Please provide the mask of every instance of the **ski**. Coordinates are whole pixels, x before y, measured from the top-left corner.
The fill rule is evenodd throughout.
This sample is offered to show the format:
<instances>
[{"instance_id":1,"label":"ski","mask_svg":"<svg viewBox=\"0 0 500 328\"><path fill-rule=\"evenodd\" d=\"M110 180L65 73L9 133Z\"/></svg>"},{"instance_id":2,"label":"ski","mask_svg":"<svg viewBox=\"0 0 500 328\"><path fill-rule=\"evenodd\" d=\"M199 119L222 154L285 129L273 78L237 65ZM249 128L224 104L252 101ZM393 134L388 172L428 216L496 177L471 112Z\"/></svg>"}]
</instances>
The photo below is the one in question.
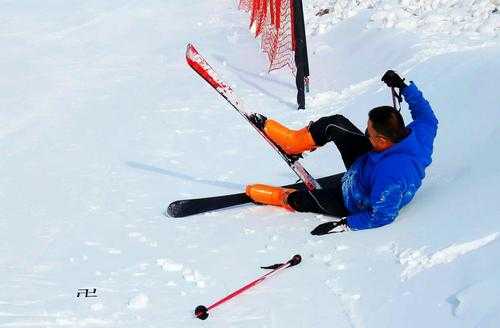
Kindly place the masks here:
<instances>
[{"instance_id":1,"label":"ski","mask_svg":"<svg viewBox=\"0 0 500 328\"><path fill-rule=\"evenodd\" d=\"M241 115L254 127L257 131L273 148L285 161L288 165L304 184L309 191L321 188L320 184L313 178L297 159L289 156L285 153L264 134L249 118L250 113L245 110L242 104L230 86L219 78L213 68L208 63L206 59L202 56L199 53L192 44L187 44L186 59L189 66L207 82Z\"/></svg>"},{"instance_id":2,"label":"ski","mask_svg":"<svg viewBox=\"0 0 500 328\"><path fill-rule=\"evenodd\" d=\"M238 193L226 195L202 198L178 200L171 203L166 210L166 216L174 218L179 218L227 208L250 203L251 199L244 193ZM326 189L338 184L343 174L338 174L324 177L317 180L321 187ZM286 185L282 187L292 188L300 190L306 190L306 187L304 183L296 183L294 184Z\"/></svg>"},{"instance_id":3,"label":"ski","mask_svg":"<svg viewBox=\"0 0 500 328\"><path fill-rule=\"evenodd\" d=\"M244 204L251 202L251 199L244 193L238 193L236 194L225 195L219 196L202 198L181 200L174 201L167 207L166 215L173 218L178 218L212 211Z\"/></svg>"}]
</instances>

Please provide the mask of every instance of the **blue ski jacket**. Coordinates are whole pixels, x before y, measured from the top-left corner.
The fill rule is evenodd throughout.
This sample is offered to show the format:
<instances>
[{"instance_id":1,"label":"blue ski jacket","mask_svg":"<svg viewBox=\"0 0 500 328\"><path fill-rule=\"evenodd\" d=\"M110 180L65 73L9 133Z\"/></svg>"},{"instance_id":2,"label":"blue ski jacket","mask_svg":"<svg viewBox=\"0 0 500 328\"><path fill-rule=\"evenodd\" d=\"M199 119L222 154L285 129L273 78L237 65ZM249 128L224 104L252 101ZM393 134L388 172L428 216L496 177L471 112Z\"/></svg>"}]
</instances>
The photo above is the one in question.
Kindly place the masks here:
<instances>
[{"instance_id":1,"label":"blue ski jacket","mask_svg":"<svg viewBox=\"0 0 500 328\"><path fill-rule=\"evenodd\" d=\"M358 158L348 170L342 179L342 191L345 205L350 214L347 218L347 223L350 229L355 230L374 228L389 224L395 220L400 209L411 201L425 176L425 169L432 161L433 144L437 131L438 122L428 102L412 81L409 86L403 89L402 93L409 106L413 120L407 127L410 132L406 138L382 152L376 152L372 151Z\"/></svg>"}]
</instances>

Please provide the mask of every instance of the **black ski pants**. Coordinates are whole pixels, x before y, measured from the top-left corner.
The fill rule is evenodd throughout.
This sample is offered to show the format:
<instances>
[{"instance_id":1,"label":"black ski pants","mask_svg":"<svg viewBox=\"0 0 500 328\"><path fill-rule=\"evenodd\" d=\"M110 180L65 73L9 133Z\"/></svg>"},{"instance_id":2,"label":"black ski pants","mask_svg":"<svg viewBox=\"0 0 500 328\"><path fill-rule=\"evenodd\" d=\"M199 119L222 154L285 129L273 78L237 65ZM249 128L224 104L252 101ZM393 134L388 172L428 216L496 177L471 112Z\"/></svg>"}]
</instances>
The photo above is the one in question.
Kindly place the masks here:
<instances>
[{"instance_id":1,"label":"black ski pants","mask_svg":"<svg viewBox=\"0 0 500 328\"><path fill-rule=\"evenodd\" d=\"M358 157L372 150L372 146L369 140L355 125L342 115L333 115L331 116L323 117L309 125L309 130L317 146L322 146L333 140L341 155L346 169L350 167ZM299 190L292 193L288 196L288 204L294 209L299 212L311 212L338 217L343 217L349 214L344 204L342 189L342 178L345 173L338 173L324 189L316 190L311 193L305 190Z\"/></svg>"}]
</instances>

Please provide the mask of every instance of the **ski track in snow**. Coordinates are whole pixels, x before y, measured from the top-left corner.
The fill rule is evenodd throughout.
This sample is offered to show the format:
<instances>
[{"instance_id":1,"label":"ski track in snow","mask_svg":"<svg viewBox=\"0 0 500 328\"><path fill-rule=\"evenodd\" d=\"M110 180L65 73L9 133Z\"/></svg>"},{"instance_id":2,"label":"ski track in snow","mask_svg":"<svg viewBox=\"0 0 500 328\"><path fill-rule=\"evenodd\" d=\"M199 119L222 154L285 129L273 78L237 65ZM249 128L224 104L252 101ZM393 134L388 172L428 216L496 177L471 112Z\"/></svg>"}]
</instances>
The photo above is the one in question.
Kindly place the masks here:
<instances>
[{"instance_id":1,"label":"ski track in snow","mask_svg":"<svg viewBox=\"0 0 500 328\"><path fill-rule=\"evenodd\" d=\"M100 23L104 22L109 19L116 15L119 15L120 12L125 12L133 6L137 1L135 0L134 1L130 1L124 4L119 7L113 9L108 12L104 12L96 16L91 18L86 21L70 27L68 27L56 32L52 32L47 38L47 40L56 40L66 38L72 34L76 32L84 30L93 26Z\"/></svg>"},{"instance_id":2,"label":"ski track in snow","mask_svg":"<svg viewBox=\"0 0 500 328\"><path fill-rule=\"evenodd\" d=\"M338 273L349 270L348 264L346 263L334 260L338 252L342 252L348 250L350 246L342 245L338 245L333 253L329 253L322 255L314 254L313 258L322 262L333 272L332 276L325 281L325 286L330 289L339 301L341 306L341 310L345 317L350 327L362 327L363 325L357 312L358 307L358 303L361 297L361 294L346 291L337 277Z\"/></svg>"}]
</instances>

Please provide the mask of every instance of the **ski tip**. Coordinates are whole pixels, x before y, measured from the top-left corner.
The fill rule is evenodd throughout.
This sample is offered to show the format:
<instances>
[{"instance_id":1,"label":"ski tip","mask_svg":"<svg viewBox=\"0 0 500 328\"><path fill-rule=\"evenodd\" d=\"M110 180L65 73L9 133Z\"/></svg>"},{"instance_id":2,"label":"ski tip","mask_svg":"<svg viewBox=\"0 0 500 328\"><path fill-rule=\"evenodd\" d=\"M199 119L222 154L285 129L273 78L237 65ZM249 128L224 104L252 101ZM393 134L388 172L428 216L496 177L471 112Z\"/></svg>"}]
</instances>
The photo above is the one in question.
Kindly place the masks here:
<instances>
[{"instance_id":1,"label":"ski tip","mask_svg":"<svg viewBox=\"0 0 500 328\"><path fill-rule=\"evenodd\" d=\"M189 43L187 44L186 53L186 58L188 59L193 57L191 56L198 54L198 53L196 49L193 44Z\"/></svg>"},{"instance_id":2,"label":"ski tip","mask_svg":"<svg viewBox=\"0 0 500 328\"><path fill-rule=\"evenodd\" d=\"M208 315L208 310L205 306L201 305L200 305L198 306L197 306L194 312L195 317L196 317L199 319L204 320L208 318L209 314Z\"/></svg>"},{"instance_id":3,"label":"ski tip","mask_svg":"<svg viewBox=\"0 0 500 328\"><path fill-rule=\"evenodd\" d=\"M177 200L176 202L171 203L167 208L164 214L168 217L171 218L175 218L180 217L182 216L180 211L179 208Z\"/></svg>"}]
</instances>

